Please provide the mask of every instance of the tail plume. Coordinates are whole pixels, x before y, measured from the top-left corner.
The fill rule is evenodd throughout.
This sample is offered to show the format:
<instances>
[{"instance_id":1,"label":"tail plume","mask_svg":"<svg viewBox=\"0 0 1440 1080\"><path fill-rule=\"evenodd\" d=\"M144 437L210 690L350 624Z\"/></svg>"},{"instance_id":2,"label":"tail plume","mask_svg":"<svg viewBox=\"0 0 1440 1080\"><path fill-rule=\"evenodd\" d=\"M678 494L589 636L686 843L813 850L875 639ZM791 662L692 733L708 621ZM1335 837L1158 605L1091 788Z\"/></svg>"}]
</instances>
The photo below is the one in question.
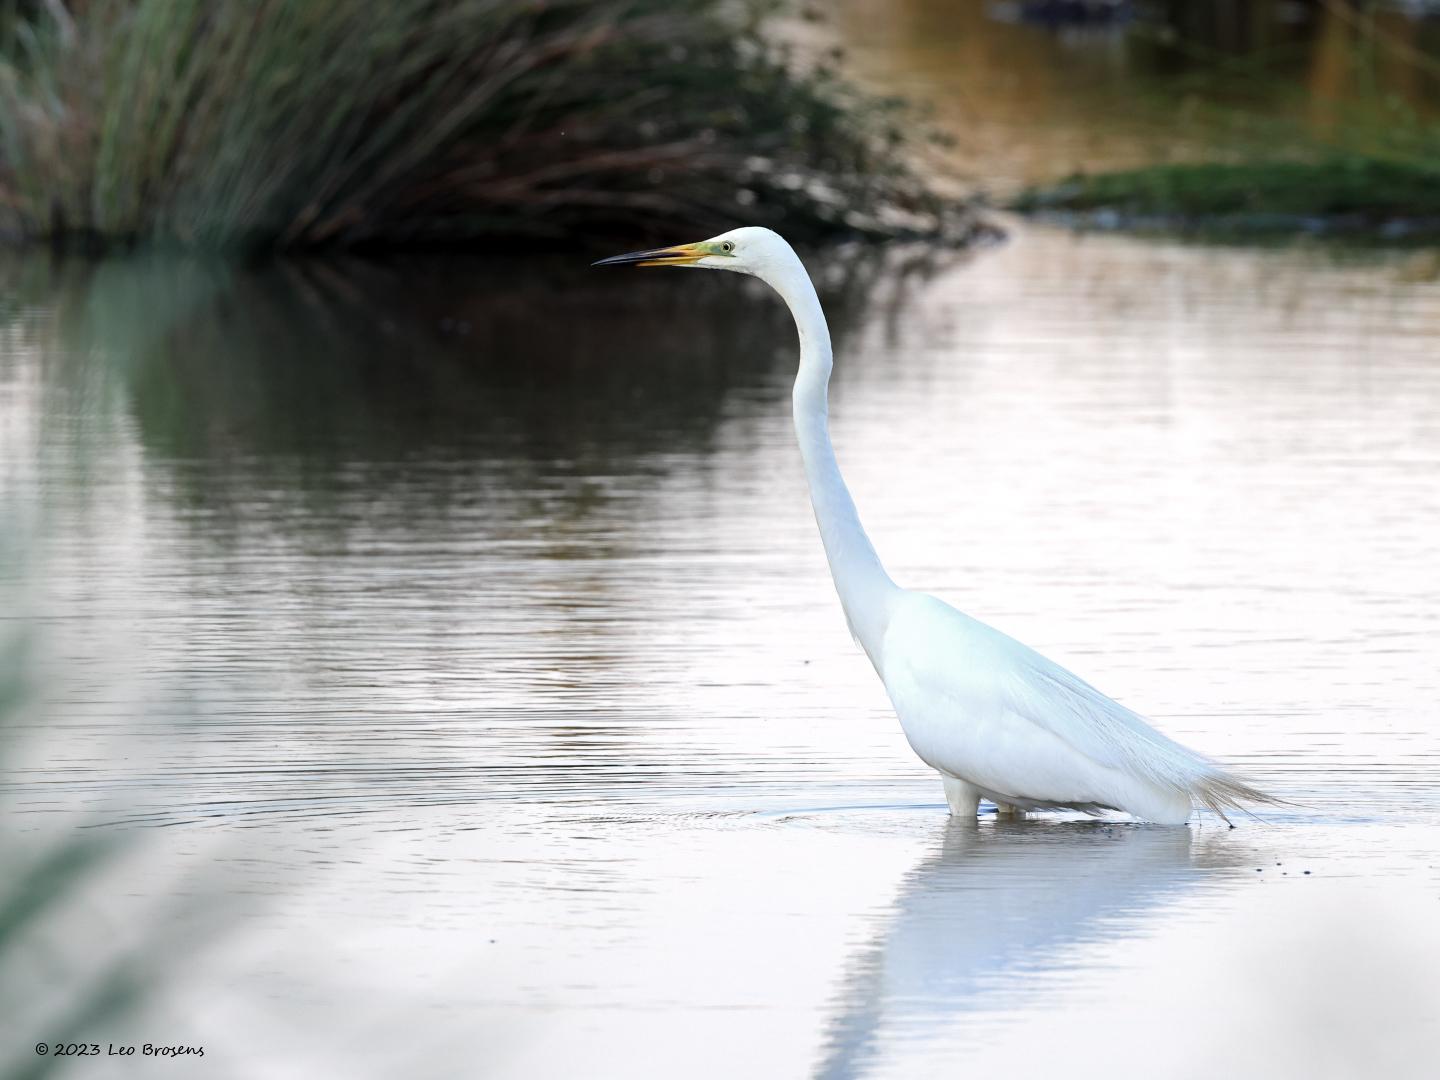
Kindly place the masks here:
<instances>
[{"instance_id":1,"label":"tail plume","mask_svg":"<svg viewBox=\"0 0 1440 1080\"><path fill-rule=\"evenodd\" d=\"M1192 797L1229 824L1226 810L1249 810L1249 805L1264 805L1282 807L1293 804L1258 789L1242 778L1216 769L1197 778L1190 790Z\"/></svg>"}]
</instances>

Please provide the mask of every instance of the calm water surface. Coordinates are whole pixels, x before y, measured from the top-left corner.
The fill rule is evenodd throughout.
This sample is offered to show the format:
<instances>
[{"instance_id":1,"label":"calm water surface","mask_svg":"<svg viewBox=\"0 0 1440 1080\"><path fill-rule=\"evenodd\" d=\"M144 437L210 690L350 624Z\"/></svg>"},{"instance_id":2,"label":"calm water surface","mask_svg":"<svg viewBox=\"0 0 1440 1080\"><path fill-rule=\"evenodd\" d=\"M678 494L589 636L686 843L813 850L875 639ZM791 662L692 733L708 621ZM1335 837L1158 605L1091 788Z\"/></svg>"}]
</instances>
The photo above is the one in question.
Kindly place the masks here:
<instances>
[{"instance_id":1,"label":"calm water surface","mask_svg":"<svg viewBox=\"0 0 1440 1080\"><path fill-rule=\"evenodd\" d=\"M1317 1077L1430 1077L1440 1039L1440 356L1440 290L1412 255L1214 248L1024 229L1007 245L949 265L852 263L826 287L837 338L834 437L866 522L898 581L927 587L1070 665L1180 738L1238 765L1299 806L1227 829L1209 816L1182 830L1046 816L1022 823L949 824L935 777L913 757L832 596L788 423L793 337L779 304L727 275L594 274L570 263L229 266L156 259L81 265L33 257L0 263L0 497L9 520L0 605L23 692L3 745L6 869L18 878L79 835L102 849L7 948L0 1060L28 1068L39 1039L205 1045L185 1076L906 1077L973 1070L986 1075ZM75 1007L128 972L143 986L125 1016ZM152 1075L158 1064L105 1058L74 1063L75 1076Z\"/></svg>"}]
</instances>

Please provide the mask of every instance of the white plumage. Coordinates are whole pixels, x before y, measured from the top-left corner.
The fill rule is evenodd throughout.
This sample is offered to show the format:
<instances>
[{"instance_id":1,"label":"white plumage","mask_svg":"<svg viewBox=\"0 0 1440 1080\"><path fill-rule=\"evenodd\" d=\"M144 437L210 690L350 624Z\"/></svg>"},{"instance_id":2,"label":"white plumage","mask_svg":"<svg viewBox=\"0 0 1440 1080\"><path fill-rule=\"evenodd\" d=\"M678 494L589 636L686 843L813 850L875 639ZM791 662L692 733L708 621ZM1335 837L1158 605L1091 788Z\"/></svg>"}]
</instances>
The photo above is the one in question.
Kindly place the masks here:
<instances>
[{"instance_id":1,"label":"white plumage","mask_svg":"<svg viewBox=\"0 0 1440 1080\"><path fill-rule=\"evenodd\" d=\"M974 814L979 796L1018 810L1063 807L1082 810L1119 809L1158 823L1184 823L1195 800L1220 813L1244 800L1268 801L1202 757L1161 734L1139 716L1028 647L928 595L905 591L896 602L881 647L877 667L913 750L947 779L946 794L954 812Z\"/></svg>"},{"instance_id":2,"label":"white plumage","mask_svg":"<svg viewBox=\"0 0 1440 1080\"><path fill-rule=\"evenodd\" d=\"M1249 802L1278 802L1157 731L1147 721L1032 649L927 594L901 589L890 580L864 531L838 467L828 433L828 383L833 361L828 328L812 283L797 255L782 238L768 229L741 228L700 243L617 256L601 263L686 266L731 270L757 276L781 294L795 318L802 352L793 394L795 426L816 517L835 585L852 631L880 675L912 749L940 774L952 815L974 817L982 796L996 803L1002 814L1032 809L1120 810L1157 823L1184 824L1197 802L1220 814Z\"/></svg>"}]
</instances>

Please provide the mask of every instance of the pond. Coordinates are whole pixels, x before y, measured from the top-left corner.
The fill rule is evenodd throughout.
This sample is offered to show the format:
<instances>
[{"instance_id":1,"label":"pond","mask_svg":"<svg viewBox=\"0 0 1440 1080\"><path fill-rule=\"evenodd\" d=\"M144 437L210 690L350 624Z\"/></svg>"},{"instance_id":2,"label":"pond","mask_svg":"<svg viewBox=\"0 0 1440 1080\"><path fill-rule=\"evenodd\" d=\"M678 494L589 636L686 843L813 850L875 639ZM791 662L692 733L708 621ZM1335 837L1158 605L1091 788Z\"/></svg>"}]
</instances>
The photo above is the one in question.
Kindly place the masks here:
<instances>
[{"instance_id":1,"label":"pond","mask_svg":"<svg viewBox=\"0 0 1440 1080\"><path fill-rule=\"evenodd\" d=\"M1319 246L1233 247L1064 232L1010 222L1010 241L960 258L915 251L810 253L837 341L832 433L864 521L897 582L930 590L1063 662L1188 744L1229 762L1293 805L1180 830L1051 813L1023 822L950 822L936 775L914 758L835 601L808 504L788 411L796 348L785 310L759 286L731 276L591 270L576 257L238 263L166 256L60 262L38 253L0 257L0 852L0 1075L288 1077L910 1077L932 1074L1293 1078L1429 1077L1440 1036L1440 291L1432 255ZM1138 65L1130 32L1049 34L932 0L879 20L874 5L846 3L837 22L870 80L934 99L971 164L998 188L1200 137L1157 107L1118 108L1170 76ZM183 1063L150 1064L143 1046L204 1048ZM54 1044L97 1045L95 1059L55 1058Z\"/></svg>"},{"instance_id":2,"label":"pond","mask_svg":"<svg viewBox=\"0 0 1440 1080\"><path fill-rule=\"evenodd\" d=\"M1075 819L949 824L936 778L913 757L831 594L786 411L794 345L780 305L729 276L589 271L574 262L293 264L254 269L154 257L84 266L31 257L4 263L0 468L11 528L3 606L23 645L24 696L5 747L6 864L18 875L83 825L96 850L11 957L3 1005L14 1049L43 1038L203 1045L205 1075L912 1075L937 1064L1037 1076L1061 1046L1071 1076L1127 1075L1172 1060L1170 1075L1419 1076L1440 1000L1440 733L1436 726L1440 502L1440 295L1407 254L1209 247L1023 229L1005 246L952 262L850 259L825 288L838 334L833 431L864 518L897 580L931 589L1070 665L1179 736L1300 804L1227 829L1207 816L1187 831ZM63 1005L114 972L133 976L132 1012L78 1022ZM97 1076L134 1067L110 1059L76 1064Z\"/></svg>"}]
</instances>

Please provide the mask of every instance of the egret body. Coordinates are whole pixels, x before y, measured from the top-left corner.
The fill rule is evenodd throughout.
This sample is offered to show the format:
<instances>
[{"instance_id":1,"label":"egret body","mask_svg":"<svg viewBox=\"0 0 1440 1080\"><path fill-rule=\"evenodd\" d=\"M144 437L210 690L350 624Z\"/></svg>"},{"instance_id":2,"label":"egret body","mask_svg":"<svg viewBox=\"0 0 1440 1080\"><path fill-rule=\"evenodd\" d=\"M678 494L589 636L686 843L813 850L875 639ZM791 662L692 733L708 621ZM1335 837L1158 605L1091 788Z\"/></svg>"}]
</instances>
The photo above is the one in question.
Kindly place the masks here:
<instances>
[{"instance_id":1,"label":"egret body","mask_svg":"<svg viewBox=\"0 0 1440 1080\"><path fill-rule=\"evenodd\" d=\"M995 802L1002 815L1033 809L1118 810L1155 823L1185 824L1197 802L1219 814L1247 803L1277 801L1154 729L1146 720L1030 648L925 593L900 588L890 579L864 530L838 465L828 432L827 393L833 354L827 325L814 285L792 247L773 230L740 228L703 242L620 255L597 263L722 269L753 275L772 287L788 305L799 332L800 360L793 392L793 418L813 508L837 593L852 632L882 680L911 748L940 774L952 815L973 818L983 797Z\"/></svg>"}]
</instances>

